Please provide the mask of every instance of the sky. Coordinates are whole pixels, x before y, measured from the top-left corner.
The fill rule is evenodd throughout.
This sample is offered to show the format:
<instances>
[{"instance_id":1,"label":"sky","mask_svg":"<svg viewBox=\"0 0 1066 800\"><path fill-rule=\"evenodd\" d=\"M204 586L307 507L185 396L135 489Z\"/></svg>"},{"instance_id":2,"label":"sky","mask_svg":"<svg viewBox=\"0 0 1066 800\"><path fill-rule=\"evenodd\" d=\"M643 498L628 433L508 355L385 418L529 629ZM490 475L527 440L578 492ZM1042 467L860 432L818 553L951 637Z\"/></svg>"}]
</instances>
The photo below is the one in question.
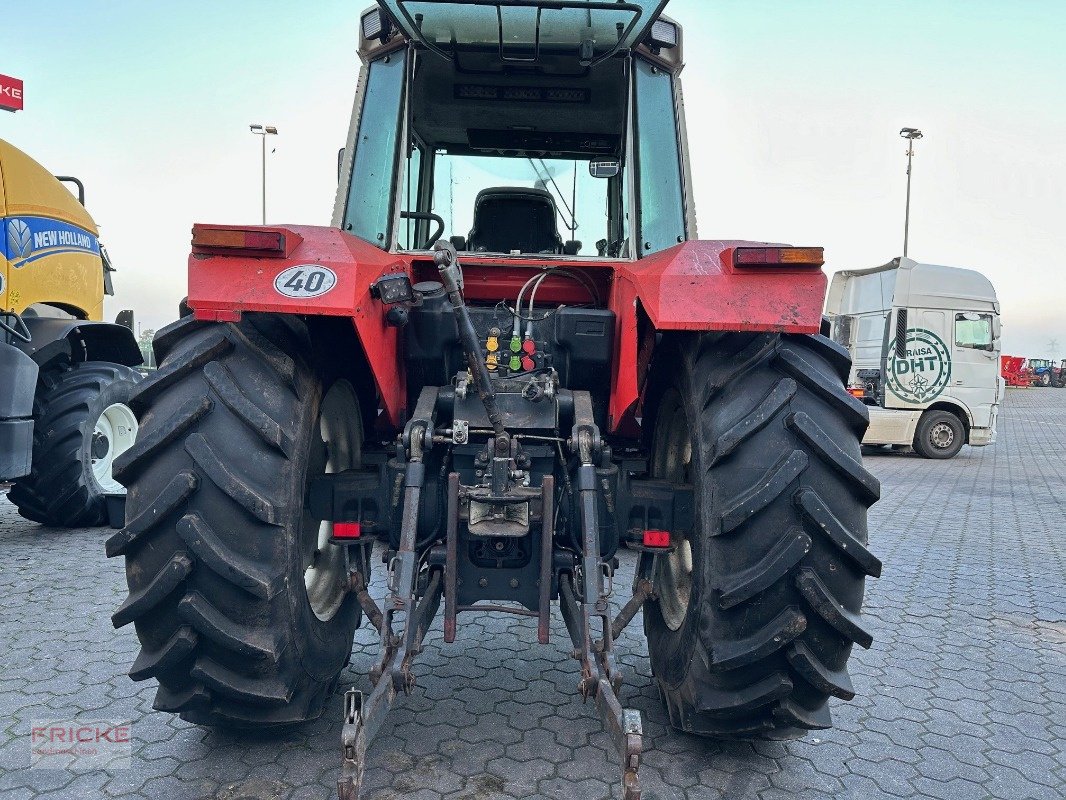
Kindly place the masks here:
<instances>
[{"instance_id":1,"label":"sky","mask_svg":"<svg viewBox=\"0 0 1066 800\"><path fill-rule=\"evenodd\" d=\"M825 246L828 271L872 267L902 254L906 158L901 126L922 128L914 162L909 255L921 261L979 269L993 281L1003 306L1003 352L1066 358L1066 198L1066 4L1057 0L856 2L852 0L673 0L666 11L686 29L684 85L700 236ZM173 319L184 288L192 222L257 223L260 218L260 141L247 130L250 122L277 125L267 163L268 223L330 224L335 189L337 150L344 145L358 73L358 17L364 2L195 1L163 3L56 0L13 4L3 14L7 31L0 53L0 72L25 79L26 111L0 114L0 134L57 173L82 177L88 204L119 273L106 313L135 307L141 326L154 329Z\"/></svg>"}]
</instances>

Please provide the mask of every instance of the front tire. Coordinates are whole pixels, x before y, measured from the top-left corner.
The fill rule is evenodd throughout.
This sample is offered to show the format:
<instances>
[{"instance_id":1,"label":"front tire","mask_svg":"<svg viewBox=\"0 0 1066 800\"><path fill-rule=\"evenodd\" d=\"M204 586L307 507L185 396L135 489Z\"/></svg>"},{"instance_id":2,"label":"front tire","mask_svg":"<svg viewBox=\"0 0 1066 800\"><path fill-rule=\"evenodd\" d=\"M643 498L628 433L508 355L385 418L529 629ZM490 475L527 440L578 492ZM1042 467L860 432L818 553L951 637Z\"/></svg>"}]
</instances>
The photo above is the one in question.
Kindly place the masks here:
<instances>
[{"instance_id":1,"label":"front tire","mask_svg":"<svg viewBox=\"0 0 1066 800\"><path fill-rule=\"evenodd\" d=\"M792 736L831 725L828 697L852 698L855 694L845 666L854 642L868 648L872 641L859 616L866 576L879 576L882 565L867 549L867 509L879 496L879 483L861 466L860 441L869 421L865 406L844 390L850 360L846 352L823 336L709 334L675 339L672 354L659 361L651 385L665 387L647 406L653 427L651 469L653 477L694 485L698 530L674 533L675 552L656 556L650 566L657 595L646 604L644 617L652 668L674 728L713 737Z\"/></svg>"},{"instance_id":2,"label":"front tire","mask_svg":"<svg viewBox=\"0 0 1066 800\"><path fill-rule=\"evenodd\" d=\"M133 622L142 648L129 674L135 681L155 677L160 684L153 706L198 724L242 727L287 725L317 718L335 688L338 676L347 662L360 614L354 595L346 592L343 550L329 543L329 525L312 519L303 506L310 479L325 472L361 466L362 424L352 384L312 367L307 355L311 349L305 325L282 316L248 314L240 324L218 325L186 317L157 333L155 347L162 366L142 384L132 403L141 415L142 437L119 463L119 477L129 488L125 528L107 542L108 556L125 555L130 595L112 617L116 627Z\"/></svg>"},{"instance_id":3,"label":"front tire","mask_svg":"<svg viewBox=\"0 0 1066 800\"><path fill-rule=\"evenodd\" d=\"M137 422L128 404L141 375L130 367L114 363L90 361L47 370L39 377L34 404L34 441L31 473L15 482L8 495L22 517L53 527L94 527L107 523L106 494L124 492L113 476L113 461L132 445L137 435Z\"/></svg>"},{"instance_id":4,"label":"front tire","mask_svg":"<svg viewBox=\"0 0 1066 800\"><path fill-rule=\"evenodd\" d=\"M960 419L950 412L941 410L925 411L918 423L913 444L915 451L926 458L943 460L953 458L960 452L965 440L965 429Z\"/></svg>"}]
</instances>

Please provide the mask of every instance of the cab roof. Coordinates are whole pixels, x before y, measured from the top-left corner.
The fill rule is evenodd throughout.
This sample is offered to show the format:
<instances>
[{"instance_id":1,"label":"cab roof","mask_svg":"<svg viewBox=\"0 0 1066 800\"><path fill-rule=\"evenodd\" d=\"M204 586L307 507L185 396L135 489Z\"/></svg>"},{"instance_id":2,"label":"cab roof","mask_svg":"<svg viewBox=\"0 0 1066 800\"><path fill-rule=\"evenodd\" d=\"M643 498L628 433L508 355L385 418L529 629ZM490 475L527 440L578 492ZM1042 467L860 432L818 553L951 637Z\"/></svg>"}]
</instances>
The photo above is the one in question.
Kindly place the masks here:
<instances>
[{"instance_id":1,"label":"cab roof","mask_svg":"<svg viewBox=\"0 0 1066 800\"><path fill-rule=\"evenodd\" d=\"M378 0L407 37L445 56L460 50L497 50L502 60L520 63L537 61L542 54L577 52L584 63L595 63L634 46L644 37L667 4L667 0L467 0Z\"/></svg>"},{"instance_id":2,"label":"cab roof","mask_svg":"<svg viewBox=\"0 0 1066 800\"><path fill-rule=\"evenodd\" d=\"M833 275L826 306L829 315L862 313L876 310L885 311L892 307L959 308L986 308L999 312L999 304L994 287L986 276L975 270L940 265L921 263L906 257L901 257L881 266L867 269L840 271Z\"/></svg>"}]
</instances>

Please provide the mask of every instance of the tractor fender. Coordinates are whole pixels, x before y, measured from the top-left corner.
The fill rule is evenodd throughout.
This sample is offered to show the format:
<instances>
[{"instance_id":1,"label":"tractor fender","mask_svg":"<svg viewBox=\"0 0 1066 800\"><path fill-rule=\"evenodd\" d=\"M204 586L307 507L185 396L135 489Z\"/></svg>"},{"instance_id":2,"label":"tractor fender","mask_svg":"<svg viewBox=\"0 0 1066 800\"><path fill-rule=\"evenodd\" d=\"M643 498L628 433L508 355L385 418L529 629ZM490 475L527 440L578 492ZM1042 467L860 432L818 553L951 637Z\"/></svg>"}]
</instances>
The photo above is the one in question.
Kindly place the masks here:
<instances>
[{"instance_id":1,"label":"tractor fender","mask_svg":"<svg viewBox=\"0 0 1066 800\"><path fill-rule=\"evenodd\" d=\"M609 410L611 432L634 430L636 407L652 356L655 334L670 331L716 331L818 334L823 326L822 310L828 280L822 270L805 266L776 266L739 269L733 266L733 251L740 246L784 246L760 242L734 241L688 241L632 262L622 262L617 265L609 306L618 318L618 353Z\"/></svg>"},{"instance_id":2,"label":"tractor fender","mask_svg":"<svg viewBox=\"0 0 1066 800\"><path fill-rule=\"evenodd\" d=\"M30 357L39 367L44 368L60 360L78 363L85 361L102 361L134 367L143 363L142 355L132 331L126 327L113 323L64 318L34 317L26 315L22 318L30 335L30 342L16 340L13 345Z\"/></svg>"},{"instance_id":3,"label":"tractor fender","mask_svg":"<svg viewBox=\"0 0 1066 800\"><path fill-rule=\"evenodd\" d=\"M262 227L239 226L240 230L279 232L294 245L286 252L263 257L237 251L227 256L224 250L197 248L196 233L199 229L226 227L194 225L193 252L189 259L188 306L199 320L236 323L243 312L268 312L305 317L346 317L351 320L370 367L382 405L385 423L401 429L406 415L406 388L403 371L397 371L400 350L398 328L387 325L384 305L371 297L370 286L382 275L394 272L409 273L409 262L370 243L333 227L291 225ZM298 274L326 270L333 277L317 291L309 292L287 286L286 277Z\"/></svg>"}]
</instances>

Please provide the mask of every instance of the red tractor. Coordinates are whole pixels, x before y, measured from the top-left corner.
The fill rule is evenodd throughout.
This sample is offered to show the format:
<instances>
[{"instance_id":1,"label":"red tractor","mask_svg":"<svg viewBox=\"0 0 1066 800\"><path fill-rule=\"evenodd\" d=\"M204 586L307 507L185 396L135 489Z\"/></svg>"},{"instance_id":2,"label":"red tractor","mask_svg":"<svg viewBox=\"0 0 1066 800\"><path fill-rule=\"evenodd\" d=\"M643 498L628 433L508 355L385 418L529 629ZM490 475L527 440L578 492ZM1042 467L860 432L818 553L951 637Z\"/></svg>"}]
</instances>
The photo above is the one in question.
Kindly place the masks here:
<instances>
[{"instance_id":1,"label":"red tractor","mask_svg":"<svg viewBox=\"0 0 1066 800\"><path fill-rule=\"evenodd\" d=\"M821 311L826 282L821 248L697 238L680 81L683 33L658 1L480 0L469 3L384 1L361 16L362 73L343 159L333 227L195 225L189 266L189 315L159 332L154 344L160 367L135 392L141 435L116 468L128 491L125 527L108 542L109 556L125 555L130 593L112 622L134 625L142 647L130 677L159 681L154 707L203 725L266 728L315 719L332 700L363 619L380 633L380 651L369 669L372 693L345 692L340 796L358 797L366 749L397 696L412 692L423 637L440 610L447 643L473 610L528 616L541 645L548 643L553 603L561 608L584 697L593 697L619 749L624 798L640 798L641 715L621 705L613 641L641 609L654 677L676 729L710 737L792 736L831 726L829 699L855 696L846 665L854 644L869 648L873 638L860 615L865 577L880 575L881 563L867 548L867 509L879 496L879 483L861 464L868 409L846 391L849 354L824 336ZM621 548L638 557L632 593L613 619L609 599ZM387 574L387 595L380 607L367 591L375 545Z\"/></svg>"}]
</instances>

